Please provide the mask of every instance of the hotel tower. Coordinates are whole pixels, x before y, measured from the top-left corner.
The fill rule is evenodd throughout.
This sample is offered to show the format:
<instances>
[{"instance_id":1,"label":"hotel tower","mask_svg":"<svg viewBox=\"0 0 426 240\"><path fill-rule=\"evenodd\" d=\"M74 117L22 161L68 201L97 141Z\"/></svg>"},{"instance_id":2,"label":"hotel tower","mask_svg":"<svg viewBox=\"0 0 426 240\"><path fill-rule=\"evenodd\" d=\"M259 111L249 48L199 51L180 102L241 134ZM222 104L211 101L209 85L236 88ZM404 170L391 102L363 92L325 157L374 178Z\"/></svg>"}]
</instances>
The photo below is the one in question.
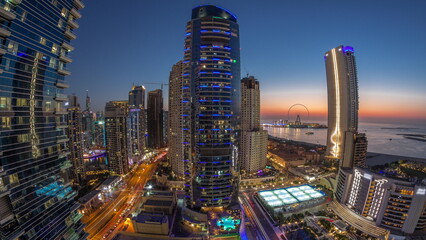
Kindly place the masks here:
<instances>
[{"instance_id":1,"label":"hotel tower","mask_svg":"<svg viewBox=\"0 0 426 240\"><path fill-rule=\"evenodd\" d=\"M334 159L339 162L342 167L353 167L354 146L357 133L358 123L358 87L357 72L353 48L349 46L339 46L328 51L325 55L326 72L327 76L328 104L328 119L327 142L327 151L326 156L330 159Z\"/></svg>"},{"instance_id":2,"label":"hotel tower","mask_svg":"<svg viewBox=\"0 0 426 240\"><path fill-rule=\"evenodd\" d=\"M69 85L65 77L71 73L66 66L73 61L68 54L74 49L69 42L77 38L73 31L80 26L75 20L82 17L78 10L84 8L84 4L79 0L44 1L38 0L0 0L0 37L1 41L0 56L0 82L1 86L0 97L0 239L85 239L87 235L82 231L84 226L80 221L82 215L75 211L80 207L74 200L76 193L72 188L68 174L72 165L68 157L69 153L65 104L69 97L63 93Z\"/></svg>"},{"instance_id":3,"label":"hotel tower","mask_svg":"<svg viewBox=\"0 0 426 240\"><path fill-rule=\"evenodd\" d=\"M184 163L184 172L187 206L191 208L205 210L216 207L228 207L238 191L238 138L237 134L240 110L240 70L239 29L236 16L226 10L216 6L205 5L193 8L191 21L187 22L182 77L182 139L183 155L181 159Z\"/></svg>"}]
</instances>

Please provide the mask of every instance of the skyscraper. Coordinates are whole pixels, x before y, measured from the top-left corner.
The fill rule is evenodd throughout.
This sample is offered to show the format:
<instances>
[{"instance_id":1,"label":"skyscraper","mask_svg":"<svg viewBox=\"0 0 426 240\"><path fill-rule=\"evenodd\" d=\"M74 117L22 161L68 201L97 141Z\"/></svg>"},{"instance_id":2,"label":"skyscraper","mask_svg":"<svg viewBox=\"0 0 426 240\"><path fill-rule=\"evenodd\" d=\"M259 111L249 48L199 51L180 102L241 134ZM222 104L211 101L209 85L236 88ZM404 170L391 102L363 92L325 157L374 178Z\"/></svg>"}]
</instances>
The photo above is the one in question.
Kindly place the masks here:
<instances>
[{"instance_id":1,"label":"skyscraper","mask_svg":"<svg viewBox=\"0 0 426 240\"><path fill-rule=\"evenodd\" d=\"M358 85L357 72L353 48L349 46L340 46L328 51L325 55L325 60L327 79L328 101L328 119L327 142L327 150L326 157L338 160L343 167L352 167L353 163L353 157L354 137L357 132L358 126Z\"/></svg>"},{"instance_id":2,"label":"skyscraper","mask_svg":"<svg viewBox=\"0 0 426 240\"><path fill-rule=\"evenodd\" d=\"M146 122L146 118L144 109L145 103L145 87L141 86L133 86L131 91L129 93L129 105L128 128L128 144L129 158L133 161L139 161L143 156L145 146Z\"/></svg>"},{"instance_id":3,"label":"skyscraper","mask_svg":"<svg viewBox=\"0 0 426 240\"><path fill-rule=\"evenodd\" d=\"M169 76L169 126L168 131L169 147L169 151L168 156L173 172L179 177L184 177L184 162L182 161L183 153L183 148L182 144L183 140L182 129L182 77L184 65L182 61L180 61L173 66Z\"/></svg>"},{"instance_id":4,"label":"skyscraper","mask_svg":"<svg viewBox=\"0 0 426 240\"><path fill-rule=\"evenodd\" d=\"M83 144L82 121L82 114L81 109L76 96L69 96L69 102L67 120L68 123L67 134L69 140L68 144L70 153L68 157L72 164L71 173L72 178L78 183L81 183L85 176L85 172L83 156Z\"/></svg>"},{"instance_id":5,"label":"skyscraper","mask_svg":"<svg viewBox=\"0 0 426 240\"><path fill-rule=\"evenodd\" d=\"M145 109L145 87L143 86L138 86L134 85L129 93L129 108L134 108Z\"/></svg>"},{"instance_id":6,"label":"skyscraper","mask_svg":"<svg viewBox=\"0 0 426 240\"><path fill-rule=\"evenodd\" d=\"M80 0L45 1L41 4L39 0L1 0L0 15L1 20L0 35L3 46L0 50L1 63L0 72L0 82L2 86L0 95L0 239L72 239L85 238L80 220L81 216L77 211L79 205L74 202L75 193L71 187L67 172L72 163L67 159L68 152L68 139L66 135L66 110L64 105L68 98L63 92L68 86L65 76L70 75L66 65L72 61L68 55L73 49L69 41L77 38L72 29L79 28L75 20L82 16L77 10L85 7Z\"/></svg>"},{"instance_id":7,"label":"skyscraper","mask_svg":"<svg viewBox=\"0 0 426 240\"><path fill-rule=\"evenodd\" d=\"M241 135L240 160L241 165L240 168L243 173L248 174L254 173L265 168L267 161L266 157L267 153L267 143L268 135L266 130L263 130L260 124L260 93L259 82L252 76L241 79L241 86L242 87L241 94Z\"/></svg>"},{"instance_id":8,"label":"skyscraper","mask_svg":"<svg viewBox=\"0 0 426 240\"><path fill-rule=\"evenodd\" d=\"M157 89L148 93L147 119L148 139L148 147L153 148L161 148L164 146L163 123L163 103L162 90Z\"/></svg>"},{"instance_id":9,"label":"skyscraper","mask_svg":"<svg viewBox=\"0 0 426 240\"><path fill-rule=\"evenodd\" d=\"M128 101L111 101L106 103L105 111L106 146L109 165L109 169L112 173L117 174L126 174L129 170L128 154L127 143L128 145L127 136L127 128L128 106Z\"/></svg>"},{"instance_id":10,"label":"skyscraper","mask_svg":"<svg viewBox=\"0 0 426 240\"><path fill-rule=\"evenodd\" d=\"M226 10L216 6L205 5L196 7L192 11L192 19L187 23L184 56L184 63L182 87L182 123L183 138L182 143L184 151L183 157L186 192L187 204L189 208L208 210L213 207L228 207L238 191L238 137L237 133L240 111L240 63L239 40L239 29L236 16Z\"/></svg>"},{"instance_id":11,"label":"skyscraper","mask_svg":"<svg viewBox=\"0 0 426 240\"><path fill-rule=\"evenodd\" d=\"M88 91L86 91L86 102L85 109L83 112L83 139L84 149L85 151L89 150L92 146L93 136L93 122L94 124L93 114L91 110L91 99L88 93Z\"/></svg>"}]
</instances>

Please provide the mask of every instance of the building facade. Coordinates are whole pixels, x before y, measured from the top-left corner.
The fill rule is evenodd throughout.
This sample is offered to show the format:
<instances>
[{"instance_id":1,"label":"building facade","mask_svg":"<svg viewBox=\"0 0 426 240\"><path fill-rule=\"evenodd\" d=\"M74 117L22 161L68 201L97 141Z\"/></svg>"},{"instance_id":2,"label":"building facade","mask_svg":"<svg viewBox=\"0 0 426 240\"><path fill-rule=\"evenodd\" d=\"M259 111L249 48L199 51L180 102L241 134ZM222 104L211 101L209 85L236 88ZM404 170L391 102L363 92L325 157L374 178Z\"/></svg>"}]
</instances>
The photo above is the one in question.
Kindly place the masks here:
<instances>
[{"instance_id":1,"label":"building facade","mask_svg":"<svg viewBox=\"0 0 426 240\"><path fill-rule=\"evenodd\" d=\"M211 5L197 6L192 11L192 19L187 23L184 56L184 63L182 87L182 112L183 156L181 160L184 164L185 185L187 204L189 208L205 210L215 207L228 207L235 198L238 191L238 150L239 144L237 132L240 118L240 71L239 28L236 16L224 9Z\"/></svg>"},{"instance_id":2,"label":"building facade","mask_svg":"<svg viewBox=\"0 0 426 240\"><path fill-rule=\"evenodd\" d=\"M83 111L83 120L82 124L83 130L83 139L84 151L87 151L91 149L93 145L94 122L94 115L92 111L91 110L91 99L88 93L88 91L86 91L86 97L85 108Z\"/></svg>"},{"instance_id":3,"label":"building facade","mask_svg":"<svg viewBox=\"0 0 426 240\"><path fill-rule=\"evenodd\" d=\"M354 146L353 161L353 165L356 167L365 167L366 165L366 160L368 144L368 141L365 133L357 133L355 136Z\"/></svg>"},{"instance_id":4,"label":"building facade","mask_svg":"<svg viewBox=\"0 0 426 240\"><path fill-rule=\"evenodd\" d=\"M85 170L83 156L83 149L82 118L82 114L81 109L76 96L70 96L69 99L70 99L68 108L67 123L68 126L67 131L69 152L68 159L72 162L71 173L71 178L78 183L82 183L85 178Z\"/></svg>"},{"instance_id":5,"label":"building facade","mask_svg":"<svg viewBox=\"0 0 426 240\"><path fill-rule=\"evenodd\" d=\"M184 162L182 161L183 153L183 148L182 144L183 140L182 123L182 104L183 82L182 82L184 63L180 61L173 66L169 76L169 122L168 126L169 150L168 156L169 160L173 173L177 175L179 178L183 178L184 174Z\"/></svg>"},{"instance_id":6,"label":"building facade","mask_svg":"<svg viewBox=\"0 0 426 240\"><path fill-rule=\"evenodd\" d=\"M129 105L128 128L128 141L129 159L134 162L140 161L143 157L146 143L145 144L146 126L146 118L144 109L145 103L145 87L141 86L133 86L131 91L129 93Z\"/></svg>"},{"instance_id":7,"label":"building facade","mask_svg":"<svg viewBox=\"0 0 426 240\"><path fill-rule=\"evenodd\" d=\"M157 89L148 93L147 119L148 144L148 148L160 148L164 147L163 119L163 101L162 90Z\"/></svg>"},{"instance_id":8,"label":"building facade","mask_svg":"<svg viewBox=\"0 0 426 240\"><path fill-rule=\"evenodd\" d=\"M338 201L357 214L373 222L377 225L389 229L395 233L406 234L410 234L418 230L426 230L426 186L420 183L392 178L386 177L362 168L354 167L356 168L341 168L338 175L338 179L335 196Z\"/></svg>"},{"instance_id":9,"label":"building facade","mask_svg":"<svg viewBox=\"0 0 426 240\"><path fill-rule=\"evenodd\" d=\"M256 173L266 167L267 161L266 154L267 156L267 146L268 134L266 130L263 130L260 124L260 91L259 82L252 76L241 79L241 136L240 159L240 169L243 174L249 174Z\"/></svg>"},{"instance_id":10,"label":"building facade","mask_svg":"<svg viewBox=\"0 0 426 240\"><path fill-rule=\"evenodd\" d=\"M68 98L63 89L69 86L65 78L70 73L66 67L72 60L68 55L73 49L69 42L77 38L73 31L78 25L75 20L82 15L77 11L85 6L80 0L46 1L42 4L37 0L0 0L0 35L3 46L0 50L0 80L2 87L0 96L0 239L68 239L85 238L85 234L82 230L84 226L80 221L81 215L77 214L78 205L74 200L76 193L71 189L68 173L71 163L67 158L69 152L66 131L67 125L66 118L67 112L64 105Z\"/></svg>"},{"instance_id":11,"label":"building facade","mask_svg":"<svg viewBox=\"0 0 426 240\"><path fill-rule=\"evenodd\" d=\"M129 169L128 152L127 128L128 106L128 101L111 101L106 103L105 110L105 126L106 146L110 172L114 174L120 174L120 175L128 173Z\"/></svg>"},{"instance_id":12,"label":"building facade","mask_svg":"<svg viewBox=\"0 0 426 240\"><path fill-rule=\"evenodd\" d=\"M326 157L339 161L341 167L350 167L354 164L352 155L355 135L358 129L358 85L357 72L353 48L349 46L339 46L325 53L325 60L327 79L328 109L327 149Z\"/></svg>"}]
</instances>

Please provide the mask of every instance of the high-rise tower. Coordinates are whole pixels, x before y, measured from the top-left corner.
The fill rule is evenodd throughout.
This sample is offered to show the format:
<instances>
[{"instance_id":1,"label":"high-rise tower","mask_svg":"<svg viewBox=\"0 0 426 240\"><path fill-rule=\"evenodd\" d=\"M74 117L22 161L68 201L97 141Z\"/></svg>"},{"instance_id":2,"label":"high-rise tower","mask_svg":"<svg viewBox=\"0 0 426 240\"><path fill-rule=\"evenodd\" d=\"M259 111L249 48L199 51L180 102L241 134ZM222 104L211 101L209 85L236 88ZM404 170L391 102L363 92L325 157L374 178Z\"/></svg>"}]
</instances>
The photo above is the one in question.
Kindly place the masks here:
<instances>
[{"instance_id":1,"label":"high-rise tower","mask_svg":"<svg viewBox=\"0 0 426 240\"><path fill-rule=\"evenodd\" d=\"M143 157L145 146L146 123L145 108L145 86L133 86L131 91L129 93L129 113L127 123L128 121L128 144L129 158L133 161L139 161Z\"/></svg>"},{"instance_id":2,"label":"high-rise tower","mask_svg":"<svg viewBox=\"0 0 426 240\"><path fill-rule=\"evenodd\" d=\"M63 89L69 86L64 77L71 73L67 70L67 64L73 62L68 53L74 49L69 42L77 37L72 31L80 26L74 21L82 16L77 10L85 6L80 0L46 1L32 0L0 0L0 35L2 42L0 53L0 82L1 86L0 99L0 239L76 239L85 238L80 220L81 216L77 211L79 205L74 202L75 193L71 187L67 172L72 164L67 158L68 152L68 139L66 135L66 110L64 106L68 98Z\"/></svg>"},{"instance_id":3,"label":"high-rise tower","mask_svg":"<svg viewBox=\"0 0 426 240\"><path fill-rule=\"evenodd\" d=\"M134 108L145 109L145 87L143 86L132 86L131 92L130 90L129 93L129 108Z\"/></svg>"},{"instance_id":4,"label":"high-rise tower","mask_svg":"<svg viewBox=\"0 0 426 240\"><path fill-rule=\"evenodd\" d=\"M241 165L240 168L244 174L254 173L265 168L267 163L266 154L267 156L267 143L268 135L266 130L263 130L260 124L260 93L259 82L252 76L241 79L241 97L242 101L241 108L241 135L240 160Z\"/></svg>"},{"instance_id":5,"label":"high-rise tower","mask_svg":"<svg viewBox=\"0 0 426 240\"><path fill-rule=\"evenodd\" d=\"M183 91L182 86L183 86L182 77L184 65L182 61L180 61L173 66L169 76L169 124L168 130L169 148L169 152L168 157L171 164L172 170L177 176L182 177L184 176L184 162L182 161L183 153L183 148L182 144L183 140L182 129L182 95Z\"/></svg>"},{"instance_id":6,"label":"high-rise tower","mask_svg":"<svg viewBox=\"0 0 426 240\"><path fill-rule=\"evenodd\" d=\"M148 147L153 148L161 148L164 146L163 121L163 103L162 90L157 89L148 93L147 119L148 144Z\"/></svg>"},{"instance_id":7,"label":"high-rise tower","mask_svg":"<svg viewBox=\"0 0 426 240\"><path fill-rule=\"evenodd\" d=\"M83 145L82 122L82 112L76 96L69 96L69 102L67 120L68 124L67 133L69 141L68 143L70 155L69 153L68 159L72 162L72 166L71 171L72 177L77 183L81 183L85 176L85 169L83 157Z\"/></svg>"},{"instance_id":8,"label":"high-rise tower","mask_svg":"<svg viewBox=\"0 0 426 240\"><path fill-rule=\"evenodd\" d=\"M236 16L226 10L216 6L205 5L196 7L192 11L192 19L187 23L184 56L184 63L182 87L182 140L184 169L187 203L190 208L207 210L212 207L228 207L238 191L238 137L237 133L239 124L240 106L240 66L239 29Z\"/></svg>"},{"instance_id":9,"label":"high-rise tower","mask_svg":"<svg viewBox=\"0 0 426 240\"><path fill-rule=\"evenodd\" d=\"M353 154L354 137L357 132L358 126L358 87L357 72L353 48L349 46L340 46L328 51L325 55L325 61L327 78L328 100L328 119L327 142L327 152L326 157L338 160L343 167L352 167L353 163Z\"/></svg>"},{"instance_id":10,"label":"high-rise tower","mask_svg":"<svg viewBox=\"0 0 426 240\"><path fill-rule=\"evenodd\" d=\"M127 128L128 106L128 101L111 101L106 103L105 110L105 125L106 147L108 156L109 166L110 171L116 174L126 174L129 170L128 151Z\"/></svg>"}]
</instances>

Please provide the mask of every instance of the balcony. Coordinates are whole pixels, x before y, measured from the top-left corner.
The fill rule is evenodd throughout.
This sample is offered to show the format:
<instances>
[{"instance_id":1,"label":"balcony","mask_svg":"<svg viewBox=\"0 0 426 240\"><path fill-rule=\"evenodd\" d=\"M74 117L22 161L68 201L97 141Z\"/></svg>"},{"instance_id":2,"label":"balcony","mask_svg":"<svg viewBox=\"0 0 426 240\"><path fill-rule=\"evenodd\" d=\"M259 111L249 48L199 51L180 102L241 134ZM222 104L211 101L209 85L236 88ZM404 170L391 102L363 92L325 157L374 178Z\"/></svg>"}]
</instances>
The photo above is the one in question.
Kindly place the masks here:
<instances>
[{"instance_id":1,"label":"balcony","mask_svg":"<svg viewBox=\"0 0 426 240\"><path fill-rule=\"evenodd\" d=\"M13 13L5 9L0 7L0 16L5 19L9 21L11 21L15 19L16 17L17 16Z\"/></svg>"},{"instance_id":2,"label":"balcony","mask_svg":"<svg viewBox=\"0 0 426 240\"><path fill-rule=\"evenodd\" d=\"M60 167L62 170L70 168L73 166L71 162L72 161L67 160L60 164Z\"/></svg>"},{"instance_id":3,"label":"balcony","mask_svg":"<svg viewBox=\"0 0 426 240\"><path fill-rule=\"evenodd\" d=\"M57 108L56 108L54 112L54 114L60 115L64 115L68 113L66 110L67 109Z\"/></svg>"},{"instance_id":4,"label":"balcony","mask_svg":"<svg viewBox=\"0 0 426 240\"><path fill-rule=\"evenodd\" d=\"M73 51L74 49L74 47L69 44L65 42L63 42L61 46L67 50L69 51Z\"/></svg>"},{"instance_id":5,"label":"balcony","mask_svg":"<svg viewBox=\"0 0 426 240\"><path fill-rule=\"evenodd\" d=\"M63 158L69 155L71 153L68 151L62 151L60 152L59 153L59 158Z\"/></svg>"},{"instance_id":6,"label":"balcony","mask_svg":"<svg viewBox=\"0 0 426 240\"><path fill-rule=\"evenodd\" d=\"M57 101L64 102L64 101L68 101L68 96L64 94L59 94L58 92L55 96L55 100Z\"/></svg>"},{"instance_id":7,"label":"balcony","mask_svg":"<svg viewBox=\"0 0 426 240\"><path fill-rule=\"evenodd\" d=\"M69 84L68 84L64 82L56 82L55 84L57 87L62 89L69 88Z\"/></svg>"},{"instance_id":8,"label":"balcony","mask_svg":"<svg viewBox=\"0 0 426 240\"><path fill-rule=\"evenodd\" d=\"M78 19L82 17L82 15L74 8L72 8L70 12L75 18L76 19Z\"/></svg>"},{"instance_id":9,"label":"balcony","mask_svg":"<svg viewBox=\"0 0 426 240\"><path fill-rule=\"evenodd\" d=\"M74 6L78 7L77 8L77 9L81 9L85 7L85 5L79 0L74 0Z\"/></svg>"},{"instance_id":10,"label":"balcony","mask_svg":"<svg viewBox=\"0 0 426 240\"><path fill-rule=\"evenodd\" d=\"M65 30L64 34L65 36L66 37L70 40L74 40L78 37L76 35L69 30L67 30L69 29Z\"/></svg>"},{"instance_id":11,"label":"balcony","mask_svg":"<svg viewBox=\"0 0 426 240\"><path fill-rule=\"evenodd\" d=\"M65 143L69 141L69 140L70 139L65 136L59 136L61 137L57 137L57 143Z\"/></svg>"},{"instance_id":12,"label":"balcony","mask_svg":"<svg viewBox=\"0 0 426 240\"><path fill-rule=\"evenodd\" d=\"M8 30L4 28L0 28L0 37L2 37L6 38L10 36L11 34L12 33Z\"/></svg>"},{"instance_id":13,"label":"balcony","mask_svg":"<svg viewBox=\"0 0 426 240\"><path fill-rule=\"evenodd\" d=\"M6 174L6 171L5 171L3 166L0 166L0 176L2 176Z\"/></svg>"},{"instance_id":14,"label":"balcony","mask_svg":"<svg viewBox=\"0 0 426 240\"><path fill-rule=\"evenodd\" d=\"M67 76L71 74L71 72L64 69L58 69L57 72L62 75Z\"/></svg>"},{"instance_id":15,"label":"balcony","mask_svg":"<svg viewBox=\"0 0 426 240\"><path fill-rule=\"evenodd\" d=\"M72 29L76 29L79 28L79 23L78 25L75 21L71 20L68 20L68 24Z\"/></svg>"},{"instance_id":16,"label":"balcony","mask_svg":"<svg viewBox=\"0 0 426 240\"><path fill-rule=\"evenodd\" d=\"M62 55L59 57L60 60L66 63L71 63L72 61L72 59L66 56Z\"/></svg>"}]
</instances>

